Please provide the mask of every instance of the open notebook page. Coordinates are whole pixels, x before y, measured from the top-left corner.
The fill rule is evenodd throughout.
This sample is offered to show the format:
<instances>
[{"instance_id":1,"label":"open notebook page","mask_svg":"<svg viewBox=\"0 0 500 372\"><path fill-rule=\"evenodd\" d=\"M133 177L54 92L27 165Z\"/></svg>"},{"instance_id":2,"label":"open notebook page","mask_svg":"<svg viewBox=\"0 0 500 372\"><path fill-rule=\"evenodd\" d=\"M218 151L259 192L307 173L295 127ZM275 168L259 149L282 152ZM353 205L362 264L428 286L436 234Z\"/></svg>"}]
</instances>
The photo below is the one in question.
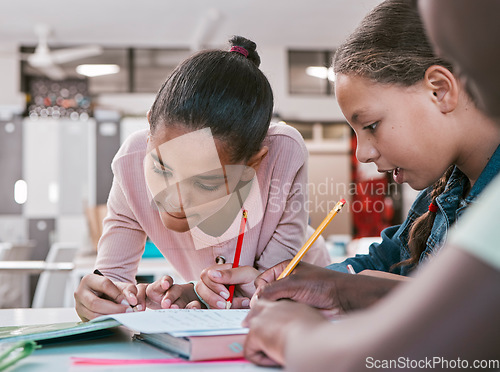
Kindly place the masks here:
<instances>
[{"instance_id":1,"label":"open notebook page","mask_svg":"<svg viewBox=\"0 0 500 372\"><path fill-rule=\"evenodd\" d=\"M250 310L246 309L236 309L232 310L218 309L162 309L160 310L148 310L141 312L126 313L109 315L102 316L92 320L91 322L97 322L111 318L116 320L133 331L145 333L168 333L176 337L211 335L238 334L243 334L248 333L248 329L241 326L243 320Z\"/></svg>"}]
</instances>

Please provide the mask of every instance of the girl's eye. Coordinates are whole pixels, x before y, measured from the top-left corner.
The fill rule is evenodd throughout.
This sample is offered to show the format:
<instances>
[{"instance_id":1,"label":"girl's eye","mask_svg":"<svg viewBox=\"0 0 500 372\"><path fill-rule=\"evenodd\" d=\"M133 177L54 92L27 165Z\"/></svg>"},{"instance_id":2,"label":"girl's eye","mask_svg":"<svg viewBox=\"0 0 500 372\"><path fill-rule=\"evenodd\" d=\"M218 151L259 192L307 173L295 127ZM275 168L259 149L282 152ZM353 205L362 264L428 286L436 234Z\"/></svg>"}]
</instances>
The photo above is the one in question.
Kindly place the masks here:
<instances>
[{"instance_id":1,"label":"girl's eye","mask_svg":"<svg viewBox=\"0 0 500 372\"><path fill-rule=\"evenodd\" d=\"M363 128L364 130L368 130L372 132L374 132L376 129L379 123L378 121L376 122L371 124L364 127Z\"/></svg>"},{"instance_id":2,"label":"girl's eye","mask_svg":"<svg viewBox=\"0 0 500 372\"><path fill-rule=\"evenodd\" d=\"M204 190L209 191L215 191L219 189L220 185L207 185L199 182L195 182L196 186Z\"/></svg>"},{"instance_id":3,"label":"girl's eye","mask_svg":"<svg viewBox=\"0 0 500 372\"><path fill-rule=\"evenodd\" d=\"M159 166L155 163L152 168L155 173L163 175L165 177L171 177L172 175L172 173L164 168L164 167Z\"/></svg>"}]
</instances>

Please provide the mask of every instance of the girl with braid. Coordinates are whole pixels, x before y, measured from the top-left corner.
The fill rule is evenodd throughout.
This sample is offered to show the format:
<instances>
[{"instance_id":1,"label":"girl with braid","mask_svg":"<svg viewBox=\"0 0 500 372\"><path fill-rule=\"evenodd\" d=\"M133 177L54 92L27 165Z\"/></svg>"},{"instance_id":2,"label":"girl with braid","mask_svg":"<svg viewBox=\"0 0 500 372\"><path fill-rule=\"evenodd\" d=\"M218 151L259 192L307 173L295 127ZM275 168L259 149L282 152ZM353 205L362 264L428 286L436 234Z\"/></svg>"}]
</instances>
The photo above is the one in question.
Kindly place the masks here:
<instances>
[{"instance_id":1,"label":"girl with braid","mask_svg":"<svg viewBox=\"0 0 500 372\"><path fill-rule=\"evenodd\" d=\"M437 254L446 240L449 229L476 200L483 190L500 171L500 135L494 122L477 108L465 82L461 82L451 64L435 54L426 34L417 10L411 0L386 0L370 12L350 37L337 49L333 63L336 78L335 91L339 105L346 119L356 133L358 145L356 155L360 162L375 163L379 172L390 172L398 184L406 183L420 191L403 224L382 230L382 242L371 244L368 254L356 256L324 268L303 264L298 265L293 275L281 280L275 281L288 262L282 263L263 273L255 282L259 287L253 297L272 299L288 298L322 308L339 308L344 311L368 306L386 294L403 279L416 271L424 263ZM357 272L372 275L346 275L348 264Z\"/></svg>"},{"instance_id":2,"label":"girl with braid","mask_svg":"<svg viewBox=\"0 0 500 372\"><path fill-rule=\"evenodd\" d=\"M500 176L496 176L450 231L439 255L419 269L414 279L401 286L375 306L335 322L327 321L319 311L305 305L290 301L258 301L245 321L250 328L245 345L245 356L255 363L263 365L283 365L287 371L362 371L373 368L387 371L432 370L447 371L459 368L470 370L500 370L498 332L500 324L500 219ZM500 71L498 67L500 48L498 43L500 4L499 0L419 0L418 5L429 35L436 46L436 52L454 61L474 97L478 107L500 125ZM470 179L470 174L458 161L456 167L466 174L472 186L468 194L472 193L479 180ZM470 126L470 136L474 137L485 128ZM489 168L488 162L480 177ZM399 12L392 16L398 19ZM436 156L437 163L442 161Z\"/></svg>"},{"instance_id":3,"label":"girl with braid","mask_svg":"<svg viewBox=\"0 0 500 372\"><path fill-rule=\"evenodd\" d=\"M500 139L494 123L480 112L454 73L451 63L435 55L426 35L417 11L408 0L391 0L383 3L368 14L361 24L337 51L333 63L336 76L336 94L343 113L356 133L358 141L357 156L360 162L375 162L379 172L390 172L397 183L407 183L413 188L421 191L402 225L388 228L382 232L383 242L370 247L369 254L356 257L329 268L344 271L347 264L351 264L356 272L368 269L407 275L430 256L435 254L446 238L448 230L500 170Z\"/></svg>"}]
</instances>

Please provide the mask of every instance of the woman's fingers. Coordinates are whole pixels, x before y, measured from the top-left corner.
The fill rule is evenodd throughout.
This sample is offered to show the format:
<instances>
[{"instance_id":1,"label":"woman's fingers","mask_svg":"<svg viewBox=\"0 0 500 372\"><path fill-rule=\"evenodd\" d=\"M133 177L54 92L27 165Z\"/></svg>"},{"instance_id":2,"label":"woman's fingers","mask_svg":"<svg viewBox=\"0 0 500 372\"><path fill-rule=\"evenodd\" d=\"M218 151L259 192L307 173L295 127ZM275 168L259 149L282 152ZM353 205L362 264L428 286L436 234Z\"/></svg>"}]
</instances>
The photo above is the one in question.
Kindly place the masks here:
<instances>
[{"instance_id":1,"label":"woman's fingers","mask_svg":"<svg viewBox=\"0 0 500 372\"><path fill-rule=\"evenodd\" d=\"M162 301L165 295L170 288L173 284L173 279L169 276L164 276L156 281L147 285L146 290L146 296L147 306L153 308L162 308Z\"/></svg>"},{"instance_id":2,"label":"woman's fingers","mask_svg":"<svg viewBox=\"0 0 500 372\"><path fill-rule=\"evenodd\" d=\"M108 278L90 273L83 278L74 294L76 306L75 307L78 314L82 320L89 320L101 315L125 312L132 309L124 294L120 288Z\"/></svg>"},{"instance_id":3,"label":"woman's fingers","mask_svg":"<svg viewBox=\"0 0 500 372\"><path fill-rule=\"evenodd\" d=\"M233 301L232 308L247 308L249 304L244 298L251 296L255 290L254 281L260 271L250 266L243 266L236 268L232 268L232 264L221 264L212 266L204 270L201 275L201 281L196 284L196 291L201 298L212 308L217 308L222 309L227 307L226 303L230 296L229 287L235 284L238 294L242 297L246 297L235 302Z\"/></svg>"}]
</instances>

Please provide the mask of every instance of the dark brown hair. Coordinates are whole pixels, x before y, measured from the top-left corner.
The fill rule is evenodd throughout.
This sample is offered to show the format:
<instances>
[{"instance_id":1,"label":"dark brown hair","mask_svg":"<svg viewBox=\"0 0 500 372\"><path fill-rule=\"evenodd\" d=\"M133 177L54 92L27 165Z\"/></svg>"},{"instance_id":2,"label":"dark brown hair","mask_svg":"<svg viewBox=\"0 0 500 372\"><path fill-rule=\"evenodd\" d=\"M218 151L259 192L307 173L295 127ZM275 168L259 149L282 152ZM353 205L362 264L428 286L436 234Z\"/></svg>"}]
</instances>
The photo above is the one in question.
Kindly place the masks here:
<instances>
[{"instance_id":1,"label":"dark brown hair","mask_svg":"<svg viewBox=\"0 0 500 372\"><path fill-rule=\"evenodd\" d=\"M411 265L416 268L420 260L420 257L426 248L426 244L430 234L435 218L436 212L427 211L427 212L423 214L414 221L411 227L408 240L408 247L410 254L410 258L392 266L391 269L402 266ZM445 173L434 185L431 194L431 204L436 205L436 199L445 189L448 181L454 169L454 166L450 166Z\"/></svg>"},{"instance_id":2,"label":"dark brown hair","mask_svg":"<svg viewBox=\"0 0 500 372\"><path fill-rule=\"evenodd\" d=\"M411 0L386 0L377 6L365 17L357 28L336 51L333 61L334 73L358 75L375 81L379 83L398 84L405 86L411 86L423 79L428 68L433 65L441 65L453 72L451 63L435 55L433 48L428 39L417 9Z\"/></svg>"},{"instance_id":3,"label":"dark brown hair","mask_svg":"<svg viewBox=\"0 0 500 372\"><path fill-rule=\"evenodd\" d=\"M242 47L248 51L247 58L240 53L227 50L206 50L193 55L177 66L161 87L150 110L151 132L153 136L157 125L183 125L193 130L209 127L214 136L222 140L229 151L232 161L246 160L259 151L269 128L273 107L273 94L268 80L259 68L260 58L256 50L256 43L241 36L234 36L229 42L230 46Z\"/></svg>"},{"instance_id":4,"label":"dark brown hair","mask_svg":"<svg viewBox=\"0 0 500 372\"><path fill-rule=\"evenodd\" d=\"M435 55L433 48L428 39L414 0L386 0L377 6L366 16L358 27L337 50L334 57L333 64L335 73L354 75L360 76L384 84L396 84L408 87L417 83L423 79L428 68L434 65L440 65L453 72L451 63ZM418 265L421 254L425 250L427 240L431 232L436 213L426 212L415 221L411 228L408 244L410 252L410 258L393 266ZM434 202L436 197L443 192L454 167L452 165L434 185L431 198Z\"/></svg>"}]
</instances>

